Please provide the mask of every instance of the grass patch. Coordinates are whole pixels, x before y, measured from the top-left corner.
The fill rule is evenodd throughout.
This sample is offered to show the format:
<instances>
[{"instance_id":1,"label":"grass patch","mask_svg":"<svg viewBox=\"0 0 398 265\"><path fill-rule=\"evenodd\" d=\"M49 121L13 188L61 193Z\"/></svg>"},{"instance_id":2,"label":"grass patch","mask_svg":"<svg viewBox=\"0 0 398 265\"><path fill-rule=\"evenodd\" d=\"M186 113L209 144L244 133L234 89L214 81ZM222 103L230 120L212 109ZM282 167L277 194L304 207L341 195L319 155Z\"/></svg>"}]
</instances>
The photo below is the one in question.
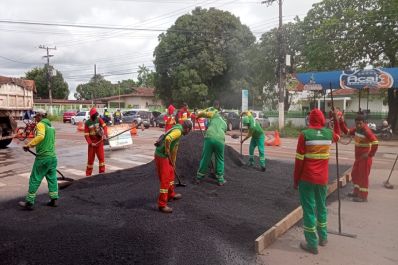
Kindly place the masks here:
<instances>
[{"instance_id":1,"label":"grass patch","mask_svg":"<svg viewBox=\"0 0 398 265\"><path fill-rule=\"evenodd\" d=\"M294 126L291 121L288 121L284 128L280 131L280 136L284 138L297 138L298 136L305 127L298 126ZM265 129L267 131L274 131L278 130L279 132L279 127L277 122L273 123L272 122L271 126Z\"/></svg>"}]
</instances>

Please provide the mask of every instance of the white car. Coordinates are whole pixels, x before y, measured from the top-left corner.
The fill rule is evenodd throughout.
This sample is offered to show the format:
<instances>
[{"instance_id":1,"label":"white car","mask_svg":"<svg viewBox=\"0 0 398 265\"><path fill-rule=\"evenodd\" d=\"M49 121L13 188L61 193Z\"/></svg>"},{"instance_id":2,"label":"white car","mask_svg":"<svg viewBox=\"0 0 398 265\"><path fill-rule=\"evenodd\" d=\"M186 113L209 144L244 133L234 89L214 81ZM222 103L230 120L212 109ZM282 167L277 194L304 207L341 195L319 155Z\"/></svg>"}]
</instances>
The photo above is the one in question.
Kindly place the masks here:
<instances>
[{"instance_id":1,"label":"white car","mask_svg":"<svg viewBox=\"0 0 398 265\"><path fill-rule=\"evenodd\" d=\"M76 114L76 115L71 117L71 124L75 125L75 124L79 122L83 122L83 123L88 120L90 119L89 111L81 111Z\"/></svg>"}]
</instances>

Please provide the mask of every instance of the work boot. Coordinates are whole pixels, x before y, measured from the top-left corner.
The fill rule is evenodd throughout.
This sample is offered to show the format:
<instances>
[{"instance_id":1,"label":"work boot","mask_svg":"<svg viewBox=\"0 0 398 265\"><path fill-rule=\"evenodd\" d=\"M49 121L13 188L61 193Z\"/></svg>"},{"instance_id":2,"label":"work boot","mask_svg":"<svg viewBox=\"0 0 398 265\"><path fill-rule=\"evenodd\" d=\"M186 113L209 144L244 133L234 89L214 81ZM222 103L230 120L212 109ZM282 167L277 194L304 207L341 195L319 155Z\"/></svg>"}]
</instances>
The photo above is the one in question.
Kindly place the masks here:
<instances>
[{"instance_id":1,"label":"work boot","mask_svg":"<svg viewBox=\"0 0 398 265\"><path fill-rule=\"evenodd\" d=\"M56 202L58 200L54 199L51 199L49 202L48 201L46 205L52 207L57 207L58 206Z\"/></svg>"},{"instance_id":2,"label":"work boot","mask_svg":"<svg viewBox=\"0 0 398 265\"><path fill-rule=\"evenodd\" d=\"M198 185L201 183L201 180L200 180L196 178L193 179L193 184Z\"/></svg>"},{"instance_id":3,"label":"work boot","mask_svg":"<svg viewBox=\"0 0 398 265\"><path fill-rule=\"evenodd\" d=\"M178 193L176 193L172 199L175 200L183 199L182 198L182 194Z\"/></svg>"},{"instance_id":4,"label":"work boot","mask_svg":"<svg viewBox=\"0 0 398 265\"><path fill-rule=\"evenodd\" d=\"M315 248L309 248L307 243L303 241L303 242L300 243L300 248L306 251L315 255L317 255L318 254L318 250Z\"/></svg>"},{"instance_id":5,"label":"work boot","mask_svg":"<svg viewBox=\"0 0 398 265\"><path fill-rule=\"evenodd\" d=\"M261 171L264 172L266 171L266 167L261 167Z\"/></svg>"},{"instance_id":6,"label":"work boot","mask_svg":"<svg viewBox=\"0 0 398 265\"><path fill-rule=\"evenodd\" d=\"M320 239L319 241L319 245L322 246L326 246L328 242L328 240L326 239Z\"/></svg>"},{"instance_id":7,"label":"work boot","mask_svg":"<svg viewBox=\"0 0 398 265\"><path fill-rule=\"evenodd\" d=\"M367 199L365 198L358 197L354 197L353 200L355 202L367 202Z\"/></svg>"},{"instance_id":8,"label":"work boot","mask_svg":"<svg viewBox=\"0 0 398 265\"><path fill-rule=\"evenodd\" d=\"M224 184L228 181L224 180L221 182L216 183L219 185L217 186L221 186L226 185Z\"/></svg>"},{"instance_id":9,"label":"work boot","mask_svg":"<svg viewBox=\"0 0 398 265\"><path fill-rule=\"evenodd\" d=\"M352 197L353 198L358 196L357 193L351 192L350 191L347 195L348 197Z\"/></svg>"},{"instance_id":10,"label":"work boot","mask_svg":"<svg viewBox=\"0 0 398 265\"><path fill-rule=\"evenodd\" d=\"M33 210L33 204L29 202L21 201L18 203L18 205L26 210Z\"/></svg>"},{"instance_id":11,"label":"work boot","mask_svg":"<svg viewBox=\"0 0 398 265\"><path fill-rule=\"evenodd\" d=\"M159 210L164 213L172 213L173 209L171 207L165 206L163 207L159 207Z\"/></svg>"}]
</instances>

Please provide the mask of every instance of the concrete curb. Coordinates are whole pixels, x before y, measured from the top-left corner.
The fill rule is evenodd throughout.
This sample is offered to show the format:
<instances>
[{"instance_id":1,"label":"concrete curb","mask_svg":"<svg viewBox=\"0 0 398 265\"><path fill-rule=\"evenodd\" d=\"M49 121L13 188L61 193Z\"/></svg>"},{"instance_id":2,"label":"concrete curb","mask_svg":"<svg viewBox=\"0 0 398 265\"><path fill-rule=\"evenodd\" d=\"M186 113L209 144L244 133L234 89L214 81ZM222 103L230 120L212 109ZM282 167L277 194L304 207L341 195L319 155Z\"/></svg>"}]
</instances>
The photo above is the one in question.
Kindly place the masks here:
<instances>
[{"instance_id":1,"label":"concrete curb","mask_svg":"<svg viewBox=\"0 0 398 265\"><path fill-rule=\"evenodd\" d=\"M255 250L257 254L262 254L267 247L277 240L277 238L281 236L299 221L302 219L303 214L302 207L300 206L291 212L276 224L261 235L255 240ZM328 197L332 193L337 189L337 182L339 182L340 187L344 187L347 183L351 181L351 167L345 171L338 181L336 180L329 184L328 185Z\"/></svg>"}]
</instances>

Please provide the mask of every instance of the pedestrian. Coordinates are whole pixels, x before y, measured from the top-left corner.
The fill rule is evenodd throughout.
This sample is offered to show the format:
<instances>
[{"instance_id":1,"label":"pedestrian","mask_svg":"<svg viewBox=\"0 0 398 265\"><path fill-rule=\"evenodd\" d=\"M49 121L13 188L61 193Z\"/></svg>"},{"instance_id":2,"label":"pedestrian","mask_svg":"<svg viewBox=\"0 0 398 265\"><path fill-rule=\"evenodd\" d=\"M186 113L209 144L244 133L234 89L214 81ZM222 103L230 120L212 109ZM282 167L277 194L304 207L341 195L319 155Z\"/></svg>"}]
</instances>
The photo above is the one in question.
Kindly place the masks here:
<instances>
[{"instance_id":1,"label":"pedestrian","mask_svg":"<svg viewBox=\"0 0 398 265\"><path fill-rule=\"evenodd\" d=\"M19 206L31 211L35 202L37 191L44 177L47 179L50 201L46 204L49 206L56 207L56 201L59 197L58 190L57 175L56 177L57 158L55 150L55 128L51 126L51 122L46 118L46 113L43 111L38 111L35 116L36 125L35 136L29 143L23 146L23 150L26 152L31 148L36 147L36 156L29 180L29 190L24 201L19 202Z\"/></svg>"},{"instance_id":2,"label":"pedestrian","mask_svg":"<svg viewBox=\"0 0 398 265\"><path fill-rule=\"evenodd\" d=\"M184 121L188 119L191 119L191 113L189 112L187 103L183 103L179 111L178 110L177 119L179 124L183 124Z\"/></svg>"},{"instance_id":3,"label":"pedestrian","mask_svg":"<svg viewBox=\"0 0 398 265\"><path fill-rule=\"evenodd\" d=\"M155 144L156 147L155 152L155 162L160 182L160 191L158 199L158 208L161 212L166 213L172 213L173 209L171 207L167 206L167 202L171 200L177 200L182 198L182 195L180 193L176 193L174 184L175 174L174 174L178 149L179 142L182 136L188 134L192 129L192 123L190 120L186 120L182 125L180 124L174 125L168 132L161 136Z\"/></svg>"},{"instance_id":4,"label":"pedestrian","mask_svg":"<svg viewBox=\"0 0 398 265\"><path fill-rule=\"evenodd\" d=\"M353 167L351 174L354 187L353 191L348 194L348 196L353 198L353 201L358 202L367 202L368 193L369 185L369 175L371 170L372 162L374 156L378 148L378 140L372 131L366 123L363 115L359 114L355 119L356 128L348 129L344 121L343 115L340 118L340 126L342 130L345 134L353 135L355 142L355 159Z\"/></svg>"},{"instance_id":5,"label":"pedestrian","mask_svg":"<svg viewBox=\"0 0 398 265\"><path fill-rule=\"evenodd\" d=\"M214 153L215 159L215 173L218 185L221 186L225 184L226 182L224 178L224 156L225 138L225 134L227 130L227 124L221 116L219 112L220 108L219 102L215 100L214 106L204 111L198 113L195 117L200 118L204 117L208 119L208 128L205 133L203 149L200 163L195 182L197 185L204 178L208 171L209 165Z\"/></svg>"},{"instance_id":6,"label":"pedestrian","mask_svg":"<svg viewBox=\"0 0 398 265\"><path fill-rule=\"evenodd\" d=\"M327 213L326 202L328 178L329 149L332 142L337 142L340 137L340 130L336 116L334 120L333 132L330 128L324 128L326 120L323 113L318 109L314 109L310 112L309 121L309 127L301 132L298 139L294 172L294 188L299 190L300 201L303 211L303 220L304 234L306 241L300 243L300 247L306 251L314 254L318 254L318 244L324 247L327 243Z\"/></svg>"},{"instance_id":7,"label":"pedestrian","mask_svg":"<svg viewBox=\"0 0 398 265\"><path fill-rule=\"evenodd\" d=\"M173 105L169 105L166 115L164 115L165 127L165 132L169 131L176 123L175 117L174 115L175 107Z\"/></svg>"},{"instance_id":8,"label":"pedestrian","mask_svg":"<svg viewBox=\"0 0 398 265\"><path fill-rule=\"evenodd\" d=\"M251 112L247 111L241 113L243 126L248 126L248 133L245 138L240 141L242 145L247 139L251 138L249 150L249 159L248 166L254 166L254 151L256 147L258 147L259 155L260 166L262 171L264 172L266 171L265 162L265 158L264 145L265 137L264 132L259 122L254 120L254 118Z\"/></svg>"},{"instance_id":9,"label":"pedestrian","mask_svg":"<svg viewBox=\"0 0 398 265\"><path fill-rule=\"evenodd\" d=\"M97 156L99 163L99 173L105 173L104 144L103 140L108 138L107 127L105 122L100 118L98 112L94 106L90 111L90 119L85 122L85 126L84 130L85 134L85 138L88 144L88 160L86 170L86 176L91 176L92 174L95 156Z\"/></svg>"}]
</instances>

